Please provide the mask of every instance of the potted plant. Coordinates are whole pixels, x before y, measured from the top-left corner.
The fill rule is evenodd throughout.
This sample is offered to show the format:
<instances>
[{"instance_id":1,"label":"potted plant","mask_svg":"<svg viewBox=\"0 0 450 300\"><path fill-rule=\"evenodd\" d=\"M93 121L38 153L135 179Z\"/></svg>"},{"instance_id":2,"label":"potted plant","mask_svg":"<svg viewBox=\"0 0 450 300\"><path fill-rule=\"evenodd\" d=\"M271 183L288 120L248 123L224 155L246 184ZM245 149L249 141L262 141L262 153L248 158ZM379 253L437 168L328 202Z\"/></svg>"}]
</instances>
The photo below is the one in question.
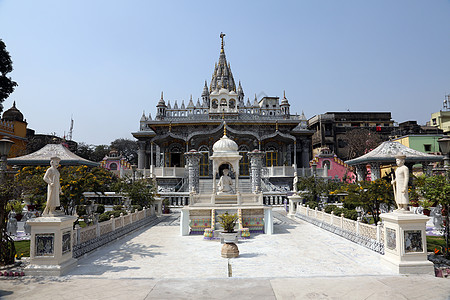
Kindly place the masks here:
<instances>
[{"instance_id":1,"label":"potted plant","mask_svg":"<svg viewBox=\"0 0 450 300\"><path fill-rule=\"evenodd\" d=\"M237 234L234 230L238 218L237 214L230 215L226 212L219 216L219 221L224 231L220 234L224 240L224 244L221 251L221 256L225 258L233 258L239 256L239 251L237 245L233 242L236 240Z\"/></svg>"},{"instance_id":2,"label":"potted plant","mask_svg":"<svg viewBox=\"0 0 450 300\"><path fill-rule=\"evenodd\" d=\"M429 209L433 204L435 202L430 200L423 198L419 201L420 206L423 208L423 214L427 216L430 216L430 211Z\"/></svg>"}]
</instances>

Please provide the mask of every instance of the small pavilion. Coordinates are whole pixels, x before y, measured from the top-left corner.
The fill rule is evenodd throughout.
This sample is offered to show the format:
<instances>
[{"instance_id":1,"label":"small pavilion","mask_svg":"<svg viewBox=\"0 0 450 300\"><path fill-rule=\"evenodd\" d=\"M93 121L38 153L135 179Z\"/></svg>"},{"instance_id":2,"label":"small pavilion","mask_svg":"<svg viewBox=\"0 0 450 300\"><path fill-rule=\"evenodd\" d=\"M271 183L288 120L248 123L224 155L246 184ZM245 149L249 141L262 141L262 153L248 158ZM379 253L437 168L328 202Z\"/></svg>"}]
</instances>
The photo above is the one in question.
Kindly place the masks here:
<instances>
[{"instance_id":1,"label":"small pavilion","mask_svg":"<svg viewBox=\"0 0 450 300\"><path fill-rule=\"evenodd\" d=\"M95 166L99 166L99 163L93 162L83 158L73 153L68 149L61 144L48 144L40 149L30 154L18 157L12 158L7 160L8 165L24 166L41 165L49 165L51 157L59 157L61 160L59 165L84 165L93 167Z\"/></svg>"},{"instance_id":2,"label":"small pavilion","mask_svg":"<svg viewBox=\"0 0 450 300\"><path fill-rule=\"evenodd\" d=\"M431 163L442 161L444 157L440 155L434 155L428 154L415 150L393 141L385 141L372 151L359 157L345 162L348 165L356 167L357 180L360 181L365 179L367 175L367 165L370 165L371 173L371 180L373 181L381 177L381 166L386 165L395 165L396 161L395 157L398 153L402 153L406 155L405 164L412 172L412 166L416 164L422 164L423 174L430 174L432 169Z\"/></svg>"}]
</instances>

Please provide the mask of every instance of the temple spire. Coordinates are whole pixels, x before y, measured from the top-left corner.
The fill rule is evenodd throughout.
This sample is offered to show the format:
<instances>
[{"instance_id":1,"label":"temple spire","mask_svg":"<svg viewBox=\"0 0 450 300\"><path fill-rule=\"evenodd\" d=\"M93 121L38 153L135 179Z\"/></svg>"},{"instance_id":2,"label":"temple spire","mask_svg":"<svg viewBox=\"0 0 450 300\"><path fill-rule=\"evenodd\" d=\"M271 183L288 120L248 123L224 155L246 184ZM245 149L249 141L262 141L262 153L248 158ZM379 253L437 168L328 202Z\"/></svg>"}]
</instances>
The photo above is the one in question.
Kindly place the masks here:
<instances>
[{"instance_id":1,"label":"temple spire","mask_svg":"<svg viewBox=\"0 0 450 300\"><path fill-rule=\"evenodd\" d=\"M221 53L225 52L224 51L224 40L225 34L221 32L220 36L221 40Z\"/></svg>"}]
</instances>

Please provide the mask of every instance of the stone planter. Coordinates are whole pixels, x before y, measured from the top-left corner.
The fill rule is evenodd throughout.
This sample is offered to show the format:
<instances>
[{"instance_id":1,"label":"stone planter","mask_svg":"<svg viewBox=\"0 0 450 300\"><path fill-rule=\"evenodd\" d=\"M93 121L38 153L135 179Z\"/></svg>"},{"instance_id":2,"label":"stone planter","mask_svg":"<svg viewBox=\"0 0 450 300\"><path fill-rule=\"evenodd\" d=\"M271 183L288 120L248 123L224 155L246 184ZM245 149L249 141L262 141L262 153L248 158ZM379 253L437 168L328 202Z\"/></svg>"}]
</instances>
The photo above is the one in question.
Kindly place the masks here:
<instances>
[{"instance_id":1,"label":"stone planter","mask_svg":"<svg viewBox=\"0 0 450 300\"><path fill-rule=\"evenodd\" d=\"M237 245L234 243L224 243L221 250L221 256L224 258L235 258L239 256L239 251Z\"/></svg>"}]
</instances>

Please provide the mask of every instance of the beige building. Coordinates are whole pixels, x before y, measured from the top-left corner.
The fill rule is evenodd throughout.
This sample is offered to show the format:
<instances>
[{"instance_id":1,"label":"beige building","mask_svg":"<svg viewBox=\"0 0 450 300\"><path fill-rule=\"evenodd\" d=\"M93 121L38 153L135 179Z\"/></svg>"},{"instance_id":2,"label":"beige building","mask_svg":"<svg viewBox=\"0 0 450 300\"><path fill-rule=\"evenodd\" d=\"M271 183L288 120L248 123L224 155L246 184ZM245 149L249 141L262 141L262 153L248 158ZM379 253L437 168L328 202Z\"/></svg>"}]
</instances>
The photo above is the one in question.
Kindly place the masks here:
<instances>
[{"instance_id":1,"label":"beige building","mask_svg":"<svg viewBox=\"0 0 450 300\"><path fill-rule=\"evenodd\" d=\"M443 109L438 112L432 113L431 118L429 125L437 127L443 130L444 134L448 134L450 131L450 111L449 107L450 103L450 95L446 95L445 99L443 103Z\"/></svg>"}]
</instances>

